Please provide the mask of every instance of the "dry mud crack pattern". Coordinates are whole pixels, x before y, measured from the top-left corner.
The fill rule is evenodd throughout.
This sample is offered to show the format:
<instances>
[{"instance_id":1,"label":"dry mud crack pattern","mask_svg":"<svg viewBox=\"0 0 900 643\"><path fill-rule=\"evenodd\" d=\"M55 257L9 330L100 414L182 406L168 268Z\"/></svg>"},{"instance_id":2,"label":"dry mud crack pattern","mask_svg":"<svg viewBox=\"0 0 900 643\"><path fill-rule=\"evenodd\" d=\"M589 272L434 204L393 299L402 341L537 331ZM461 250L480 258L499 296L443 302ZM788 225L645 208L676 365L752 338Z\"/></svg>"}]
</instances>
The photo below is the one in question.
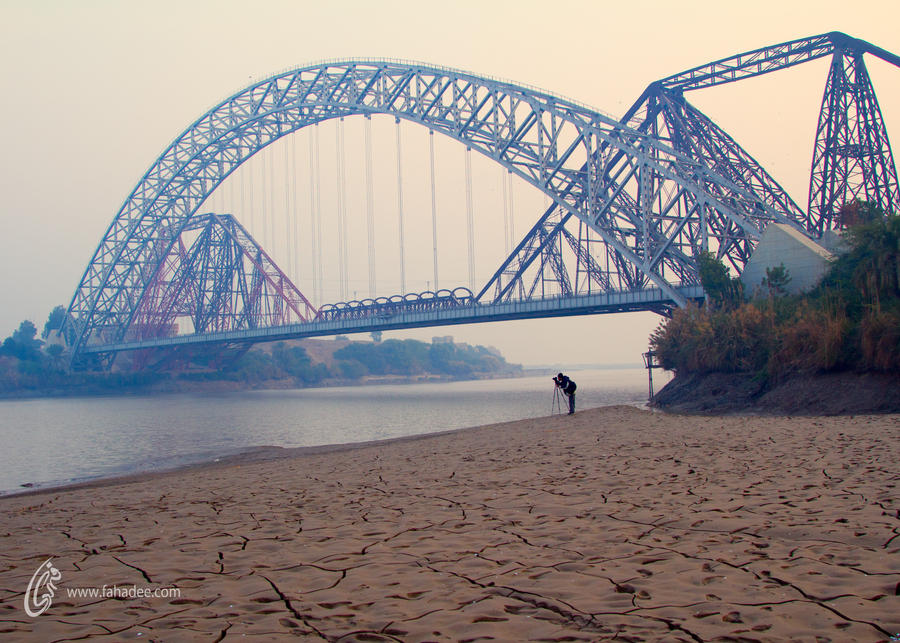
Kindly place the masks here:
<instances>
[{"instance_id":1,"label":"dry mud crack pattern","mask_svg":"<svg viewBox=\"0 0 900 643\"><path fill-rule=\"evenodd\" d=\"M622 406L564 416L497 425L428 438L238 466L196 469L127 483L3 499L0 557L0 635L9 640L227 640L428 641L887 641L900 632L900 418L894 416L827 418L694 417L653 414ZM24 592L35 569L50 556L63 576L50 610L34 619L23 611ZM65 588L102 586L179 587L178 598L74 598Z\"/></svg>"}]
</instances>

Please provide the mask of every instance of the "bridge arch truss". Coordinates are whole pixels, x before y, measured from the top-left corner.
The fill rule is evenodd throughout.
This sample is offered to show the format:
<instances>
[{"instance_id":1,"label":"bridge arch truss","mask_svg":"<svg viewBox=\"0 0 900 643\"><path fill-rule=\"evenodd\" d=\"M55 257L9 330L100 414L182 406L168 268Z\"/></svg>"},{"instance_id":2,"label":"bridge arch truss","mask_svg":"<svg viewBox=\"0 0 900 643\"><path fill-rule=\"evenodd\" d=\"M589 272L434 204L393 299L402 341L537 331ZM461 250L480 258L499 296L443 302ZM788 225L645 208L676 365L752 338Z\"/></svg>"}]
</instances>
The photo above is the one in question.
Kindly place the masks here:
<instances>
[{"instance_id":1,"label":"bridge arch truss","mask_svg":"<svg viewBox=\"0 0 900 643\"><path fill-rule=\"evenodd\" d=\"M122 342L135 320L149 286L201 204L238 166L271 143L302 128L334 118L381 114L416 123L448 136L490 158L549 196L552 204L476 298L509 299L516 290L512 286L553 243L573 242L562 230L573 217L607 248L614 267L601 268L588 257L580 258L599 289L656 287L678 304L685 303L678 286L697 283L695 256L710 248L740 269L768 221L779 221L807 230L807 218L763 172L751 181L728 165L661 137L654 120L636 118L646 108L638 105L623 123L586 106L534 88L441 67L397 60L345 60L324 62L284 72L247 87L218 104L193 123L164 151L129 195L99 243L70 304L64 330L74 361L85 344Z\"/></svg>"}]
</instances>

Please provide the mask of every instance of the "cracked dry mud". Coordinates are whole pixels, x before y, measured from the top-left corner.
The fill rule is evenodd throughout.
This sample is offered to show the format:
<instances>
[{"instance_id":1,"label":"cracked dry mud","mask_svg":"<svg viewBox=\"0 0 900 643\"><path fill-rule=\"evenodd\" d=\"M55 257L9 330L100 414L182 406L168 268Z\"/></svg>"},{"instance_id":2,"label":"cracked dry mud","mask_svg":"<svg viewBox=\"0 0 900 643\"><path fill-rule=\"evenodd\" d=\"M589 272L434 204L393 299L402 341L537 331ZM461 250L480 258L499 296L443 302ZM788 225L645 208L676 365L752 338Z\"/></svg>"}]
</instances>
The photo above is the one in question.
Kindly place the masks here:
<instances>
[{"instance_id":1,"label":"cracked dry mud","mask_svg":"<svg viewBox=\"0 0 900 643\"><path fill-rule=\"evenodd\" d=\"M878 641L900 631L900 417L791 418L666 416L619 406L367 447L235 466L201 468L120 484L0 499L0 635L11 640L277 640L292 635L302 640L357 641L491 640L590 641ZM51 609L31 619L23 611L23 593L35 568L50 556L63 576ZM65 588L104 586L178 586L181 598L78 599L65 596Z\"/></svg>"}]
</instances>

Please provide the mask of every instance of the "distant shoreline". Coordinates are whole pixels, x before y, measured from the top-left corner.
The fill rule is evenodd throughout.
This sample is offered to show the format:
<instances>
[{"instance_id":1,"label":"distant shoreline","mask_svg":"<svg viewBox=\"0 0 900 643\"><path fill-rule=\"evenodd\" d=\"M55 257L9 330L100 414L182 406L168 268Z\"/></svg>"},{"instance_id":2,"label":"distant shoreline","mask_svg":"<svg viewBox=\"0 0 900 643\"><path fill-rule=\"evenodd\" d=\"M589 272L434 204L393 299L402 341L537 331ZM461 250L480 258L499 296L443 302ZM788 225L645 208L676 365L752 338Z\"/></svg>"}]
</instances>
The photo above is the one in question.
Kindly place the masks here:
<instances>
[{"instance_id":1,"label":"distant shoreline","mask_svg":"<svg viewBox=\"0 0 900 643\"><path fill-rule=\"evenodd\" d=\"M176 378L163 379L151 384L108 388L87 386L82 388L34 390L6 392L0 393L0 401L57 398L96 397L126 397L136 395L146 395L180 393L214 393L238 391L299 390L323 388L367 386L390 384L404 385L409 384L488 380L508 378L517 378L536 374L523 371L516 372L489 374L480 374L474 377L456 377L447 375L427 374L404 376L397 375L381 376L367 376L358 380L332 379L311 385L305 385L290 379L268 380L251 383L228 380L196 380Z\"/></svg>"},{"instance_id":2,"label":"distant shoreline","mask_svg":"<svg viewBox=\"0 0 900 643\"><path fill-rule=\"evenodd\" d=\"M372 375L357 379L331 379L315 384L307 385L292 379L265 380L251 383L231 380L199 380L174 377L159 380L153 383L129 386L107 387L95 385L67 388L50 388L39 390L32 389L0 392L0 402L39 399L53 399L107 397L122 397L178 393L219 393L243 391L298 390L323 388L369 386L390 384L407 385L426 383L442 383L544 376L553 376L561 367L545 366L523 366L520 370L491 373L481 373L471 377L460 377L443 374L428 373L415 375ZM565 368L566 372L577 372L581 370L621 370L642 368L641 365L623 364L608 365L577 365Z\"/></svg>"}]
</instances>

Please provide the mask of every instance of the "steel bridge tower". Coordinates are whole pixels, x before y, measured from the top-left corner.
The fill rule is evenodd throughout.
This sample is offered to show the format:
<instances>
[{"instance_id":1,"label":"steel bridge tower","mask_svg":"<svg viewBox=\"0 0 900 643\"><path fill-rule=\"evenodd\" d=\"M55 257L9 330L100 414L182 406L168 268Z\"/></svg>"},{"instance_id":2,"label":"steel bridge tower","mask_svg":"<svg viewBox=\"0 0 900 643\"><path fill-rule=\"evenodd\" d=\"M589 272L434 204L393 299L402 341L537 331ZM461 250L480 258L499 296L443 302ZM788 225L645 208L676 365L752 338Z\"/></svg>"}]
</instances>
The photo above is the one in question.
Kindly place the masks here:
<instances>
[{"instance_id":1,"label":"steel bridge tower","mask_svg":"<svg viewBox=\"0 0 900 643\"><path fill-rule=\"evenodd\" d=\"M844 203L860 199L875 204L884 212L900 212L900 195L895 164L880 108L864 60L864 55L869 54L900 68L900 57L873 45L838 32L791 41L724 58L652 83L621 119L637 130L649 133L756 194L767 203L791 215L811 237L819 237L826 231L841 226L837 215ZM774 179L732 138L685 98L686 93L771 73L827 56L831 59L817 126L812 160L808 206L804 212ZM719 257L727 257L737 269L752 250L752 246L740 244L719 249Z\"/></svg>"}]
</instances>

